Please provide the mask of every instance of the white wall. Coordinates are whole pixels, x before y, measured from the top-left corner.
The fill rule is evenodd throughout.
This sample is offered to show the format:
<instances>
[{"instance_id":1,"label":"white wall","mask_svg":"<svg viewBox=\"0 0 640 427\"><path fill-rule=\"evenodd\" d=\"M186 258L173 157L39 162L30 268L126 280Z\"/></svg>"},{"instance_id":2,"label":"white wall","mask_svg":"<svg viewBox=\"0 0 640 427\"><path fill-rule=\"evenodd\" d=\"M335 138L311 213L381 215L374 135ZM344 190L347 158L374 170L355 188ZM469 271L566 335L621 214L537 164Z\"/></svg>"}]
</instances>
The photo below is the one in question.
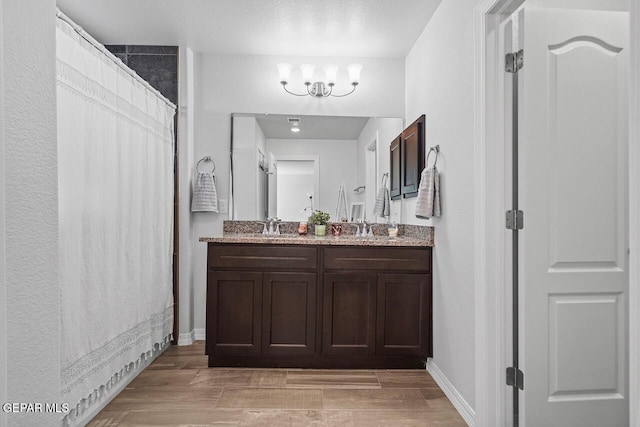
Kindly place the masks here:
<instances>
[{"instance_id":1,"label":"white wall","mask_svg":"<svg viewBox=\"0 0 640 427\"><path fill-rule=\"evenodd\" d=\"M6 359L7 354L6 327L6 312L7 308L6 304L5 247L6 234L5 227L5 174L0 172L0 403L7 401L7 377L8 373ZM0 50L0 148L0 164L5 171L4 150L4 66L3 56L4 47L3 40L3 32L0 30L0 46L3 46ZM0 410L0 426L6 426L6 413ZM3 22L3 4L0 0L0 22Z\"/></svg>"},{"instance_id":2,"label":"white wall","mask_svg":"<svg viewBox=\"0 0 640 427\"><path fill-rule=\"evenodd\" d=\"M15 402L60 402L60 308L58 274L57 167L55 71L55 1L51 0L3 0L2 33L4 112L3 158L4 234L6 251L5 270L6 297L0 303L6 306L7 323L6 372L7 401ZM10 425L24 426L59 424L60 414L12 414L7 416Z\"/></svg>"},{"instance_id":3,"label":"white wall","mask_svg":"<svg viewBox=\"0 0 640 427\"><path fill-rule=\"evenodd\" d=\"M178 336L179 344L190 344L192 339L189 333L194 330L193 317L194 296L193 291L193 272L194 268L192 260L193 244L193 224L191 212L191 191L193 183L194 159L194 76L194 53L190 48L182 46L179 49L179 98L180 104L178 108L178 142L179 206L179 306L178 314L179 318L179 331L174 331Z\"/></svg>"},{"instance_id":4,"label":"white wall","mask_svg":"<svg viewBox=\"0 0 640 427\"><path fill-rule=\"evenodd\" d=\"M434 249L433 282L434 362L472 408L475 404L474 295L474 243L473 166L474 116L473 103L474 99L473 72L474 23L473 10L478 0L444 0L439 7L407 57L405 65L405 81L406 123L411 123L422 114L426 114L425 138L427 148L440 143L441 154L438 164L441 175L442 217L431 221L415 219L415 198L403 202L402 222L435 226L436 245Z\"/></svg>"},{"instance_id":5,"label":"white wall","mask_svg":"<svg viewBox=\"0 0 640 427\"><path fill-rule=\"evenodd\" d=\"M215 160L217 184L219 198L228 198L229 168L230 114L234 112L241 113L303 114L324 115L404 117L404 61L400 59L360 58L247 56L233 55L209 55L201 54L196 57L195 85L196 89L194 160L209 154ZM341 93L349 87L345 70L347 63L358 62L363 65L361 81L355 93L344 98L317 99L310 97L295 97L284 92L280 85L276 65L281 62L289 62L296 65L307 62L323 65L335 63L342 67L335 90ZM193 236L194 296L196 303L193 314L195 330L205 331L206 273L206 244L198 242L198 237L222 235L222 224L227 215L221 214L193 214L194 231ZM293 79L301 78L297 69L292 75L292 90L298 88Z\"/></svg>"}]
</instances>

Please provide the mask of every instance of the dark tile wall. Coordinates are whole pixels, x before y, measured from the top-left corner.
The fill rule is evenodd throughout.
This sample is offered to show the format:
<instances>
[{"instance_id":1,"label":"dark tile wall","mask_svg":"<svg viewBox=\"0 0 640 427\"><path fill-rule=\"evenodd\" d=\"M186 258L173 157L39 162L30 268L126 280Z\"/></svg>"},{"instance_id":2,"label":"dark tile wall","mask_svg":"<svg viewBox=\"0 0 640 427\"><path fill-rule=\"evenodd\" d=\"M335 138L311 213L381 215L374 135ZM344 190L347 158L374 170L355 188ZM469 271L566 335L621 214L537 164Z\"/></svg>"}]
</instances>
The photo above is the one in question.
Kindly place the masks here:
<instances>
[{"instance_id":1,"label":"dark tile wall","mask_svg":"<svg viewBox=\"0 0 640 427\"><path fill-rule=\"evenodd\" d=\"M178 105L178 47L172 46L153 46L131 45L107 45L106 48L117 57L121 60L166 97L175 104Z\"/></svg>"}]
</instances>

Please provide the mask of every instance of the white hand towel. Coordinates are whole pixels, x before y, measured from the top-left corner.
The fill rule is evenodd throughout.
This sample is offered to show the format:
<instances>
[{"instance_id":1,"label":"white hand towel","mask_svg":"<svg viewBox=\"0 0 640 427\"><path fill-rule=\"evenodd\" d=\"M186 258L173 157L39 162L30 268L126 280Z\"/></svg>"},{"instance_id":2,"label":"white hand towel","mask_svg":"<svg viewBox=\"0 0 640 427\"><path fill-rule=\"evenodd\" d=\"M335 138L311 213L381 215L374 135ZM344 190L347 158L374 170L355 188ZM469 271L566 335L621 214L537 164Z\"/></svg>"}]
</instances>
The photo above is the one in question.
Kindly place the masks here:
<instances>
[{"instance_id":1,"label":"white hand towel","mask_svg":"<svg viewBox=\"0 0 640 427\"><path fill-rule=\"evenodd\" d=\"M438 217L441 215L440 202L440 183L439 174L436 167L434 166L430 168L425 168L422 173L418 192L415 217L428 219L434 217Z\"/></svg>"},{"instance_id":2,"label":"white hand towel","mask_svg":"<svg viewBox=\"0 0 640 427\"><path fill-rule=\"evenodd\" d=\"M215 178L213 174L209 172L199 172L196 183L194 188L191 209L192 212L218 212L218 206L217 191L215 185Z\"/></svg>"},{"instance_id":3,"label":"white hand towel","mask_svg":"<svg viewBox=\"0 0 640 427\"><path fill-rule=\"evenodd\" d=\"M389 190L385 185L384 190L384 202L383 215L381 216L387 217L391 216L390 215L390 202L391 204L390 198L390 194Z\"/></svg>"},{"instance_id":4,"label":"white hand towel","mask_svg":"<svg viewBox=\"0 0 640 427\"><path fill-rule=\"evenodd\" d=\"M373 211L373 215L381 217L388 217L390 214L390 197L389 190L383 182L383 186L380 188L376 197L375 203Z\"/></svg>"},{"instance_id":5,"label":"white hand towel","mask_svg":"<svg viewBox=\"0 0 640 427\"><path fill-rule=\"evenodd\" d=\"M378 216L384 216L384 200L385 188L381 187L378 191L375 201L375 204L373 210L373 215Z\"/></svg>"}]
</instances>

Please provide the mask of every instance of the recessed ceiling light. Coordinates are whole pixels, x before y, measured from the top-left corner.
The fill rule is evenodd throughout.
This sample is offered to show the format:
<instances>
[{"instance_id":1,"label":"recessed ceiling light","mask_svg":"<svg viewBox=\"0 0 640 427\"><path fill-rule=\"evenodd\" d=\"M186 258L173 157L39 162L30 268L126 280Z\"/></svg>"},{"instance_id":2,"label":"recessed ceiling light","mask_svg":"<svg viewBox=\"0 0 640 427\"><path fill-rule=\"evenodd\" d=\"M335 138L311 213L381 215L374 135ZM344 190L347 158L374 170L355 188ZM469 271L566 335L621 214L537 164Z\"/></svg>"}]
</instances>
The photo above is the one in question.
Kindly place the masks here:
<instances>
[{"instance_id":1,"label":"recessed ceiling light","mask_svg":"<svg viewBox=\"0 0 640 427\"><path fill-rule=\"evenodd\" d=\"M293 132L299 132L300 130L300 128L298 127L292 127L291 130Z\"/></svg>"}]
</instances>

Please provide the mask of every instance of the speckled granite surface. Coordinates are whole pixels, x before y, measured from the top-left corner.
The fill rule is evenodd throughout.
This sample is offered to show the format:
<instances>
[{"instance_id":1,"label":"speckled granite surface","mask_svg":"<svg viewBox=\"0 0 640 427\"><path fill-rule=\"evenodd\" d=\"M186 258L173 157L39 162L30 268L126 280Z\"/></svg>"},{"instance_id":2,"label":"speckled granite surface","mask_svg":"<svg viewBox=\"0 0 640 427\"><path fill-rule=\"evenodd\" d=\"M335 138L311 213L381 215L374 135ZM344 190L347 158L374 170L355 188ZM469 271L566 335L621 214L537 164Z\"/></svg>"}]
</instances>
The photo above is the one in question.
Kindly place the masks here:
<instances>
[{"instance_id":1,"label":"speckled granite surface","mask_svg":"<svg viewBox=\"0 0 640 427\"><path fill-rule=\"evenodd\" d=\"M223 237L200 237L200 242L231 243L254 243L332 245L357 246L397 246L401 247L422 246L434 246L434 227L399 224L399 236L395 238L388 237L387 224L373 224L374 237L356 237L355 235L358 224L350 223L340 223L342 227L342 232L340 236L331 236L331 226L327 224L327 237L315 237L313 225L309 225L308 235L299 236L297 232L298 222L281 222L280 227L281 236L263 236L261 233L263 229L263 223L256 221L224 221L223 232Z\"/></svg>"}]
</instances>

